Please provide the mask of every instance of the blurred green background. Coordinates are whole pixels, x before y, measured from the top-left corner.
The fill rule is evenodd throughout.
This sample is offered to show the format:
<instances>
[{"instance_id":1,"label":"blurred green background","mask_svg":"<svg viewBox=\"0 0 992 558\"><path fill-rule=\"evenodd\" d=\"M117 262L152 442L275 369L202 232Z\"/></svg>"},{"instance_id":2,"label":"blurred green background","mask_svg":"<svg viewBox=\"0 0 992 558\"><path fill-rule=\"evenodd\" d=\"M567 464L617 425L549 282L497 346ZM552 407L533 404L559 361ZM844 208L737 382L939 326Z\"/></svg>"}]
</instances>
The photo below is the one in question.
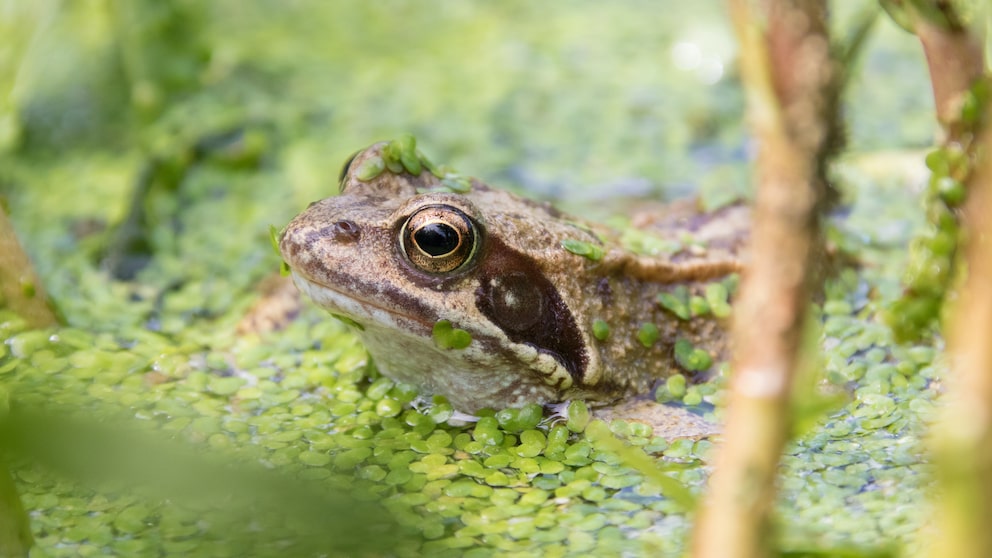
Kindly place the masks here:
<instances>
[{"instance_id":1,"label":"blurred green background","mask_svg":"<svg viewBox=\"0 0 992 558\"><path fill-rule=\"evenodd\" d=\"M4 95L2 137L4 148L41 152L90 149L129 153L137 147L155 150L222 127L253 121L272 123L291 146L313 150L333 167L358 147L402 131L413 132L434 155L495 182L524 187L548 196L561 196L580 186L644 194L689 187L712 165L743 159L745 151L733 37L719 2L675 3L659 8L651 2L561 2L549 5L523 1L431 3L394 1L372 4L312 1L120 2L95 0L79 2L4 2L0 91ZM924 67L912 37L881 21L847 97L852 150L928 145L933 135ZM835 8L837 36L843 38L852 15L872 2L838 2Z\"/></svg>"},{"instance_id":2,"label":"blurred green background","mask_svg":"<svg viewBox=\"0 0 992 558\"><path fill-rule=\"evenodd\" d=\"M356 149L403 132L415 133L426 155L497 186L521 190L600 218L616 211L619 197L667 199L700 191L745 192L749 187L748 144L736 68L734 39L719 2L675 3L660 8L648 1L531 3L526 1L353 3L309 1L6 1L0 12L0 171L0 191L44 275L51 276L82 248L95 258L103 238L84 235L120 224L142 197L150 224L148 250L172 249L192 238L187 266L222 253L268 265L273 259L256 251L269 224L282 225L308 202L334 194L340 166ZM924 63L913 38L881 18L853 75L844 105L851 152L929 146L935 131ZM135 195L148 161L182 161L202 141L246 132L248 147L234 145L233 163L253 169L236 179L204 176L211 168L180 176L190 184L160 188L167 194ZM219 234L197 212L176 214L200 189L228 199L205 214L236 210L239 219ZM835 33L841 40L850 32L851 20L874 2L835 2ZM81 294L61 291L58 277L51 286L63 306L72 306ZM263 272L253 265L243 277L250 283ZM71 322L87 312L65 312Z\"/></svg>"}]
</instances>

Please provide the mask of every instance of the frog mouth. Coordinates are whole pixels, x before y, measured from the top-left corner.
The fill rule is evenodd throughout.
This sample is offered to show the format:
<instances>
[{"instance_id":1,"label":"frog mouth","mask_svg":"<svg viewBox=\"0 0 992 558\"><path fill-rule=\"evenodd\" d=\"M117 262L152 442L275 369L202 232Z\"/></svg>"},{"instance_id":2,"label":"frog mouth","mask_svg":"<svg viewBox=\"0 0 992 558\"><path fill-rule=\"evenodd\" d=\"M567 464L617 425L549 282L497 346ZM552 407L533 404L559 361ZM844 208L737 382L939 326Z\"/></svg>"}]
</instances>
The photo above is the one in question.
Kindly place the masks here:
<instances>
[{"instance_id":1,"label":"frog mouth","mask_svg":"<svg viewBox=\"0 0 992 558\"><path fill-rule=\"evenodd\" d=\"M401 296L400 304L387 305L380 299L357 296L353 292L361 289L347 290L333 287L310 279L294 270L292 276L297 288L318 305L333 314L340 314L363 327L374 323L405 331L417 332L422 336L429 336L435 320L431 318L432 313L419 301L409 296Z\"/></svg>"}]
</instances>

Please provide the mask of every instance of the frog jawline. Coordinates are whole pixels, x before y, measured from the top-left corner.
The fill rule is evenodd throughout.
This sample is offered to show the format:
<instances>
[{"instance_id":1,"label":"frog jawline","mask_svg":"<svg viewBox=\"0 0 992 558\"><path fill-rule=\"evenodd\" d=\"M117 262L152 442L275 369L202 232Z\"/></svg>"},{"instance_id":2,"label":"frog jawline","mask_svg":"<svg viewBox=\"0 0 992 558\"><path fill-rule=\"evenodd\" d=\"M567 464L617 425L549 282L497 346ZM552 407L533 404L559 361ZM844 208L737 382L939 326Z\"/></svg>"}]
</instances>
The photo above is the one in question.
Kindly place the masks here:
<instances>
[{"instance_id":1,"label":"frog jawline","mask_svg":"<svg viewBox=\"0 0 992 558\"><path fill-rule=\"evenodd\" d=\"M370 300L353 295L314 281L310 280L294 270L292 276L297 288L323 309L334 309L335 313L340 313L354 320L360 324L366 319L381 324L390 324L398 328L404 326L409 332L415 329L409 325L414 325L423 332L423 337L430 337L433 326L433 321L423 317L403 313L376 303Z\"/></svg>"}]
</instances>

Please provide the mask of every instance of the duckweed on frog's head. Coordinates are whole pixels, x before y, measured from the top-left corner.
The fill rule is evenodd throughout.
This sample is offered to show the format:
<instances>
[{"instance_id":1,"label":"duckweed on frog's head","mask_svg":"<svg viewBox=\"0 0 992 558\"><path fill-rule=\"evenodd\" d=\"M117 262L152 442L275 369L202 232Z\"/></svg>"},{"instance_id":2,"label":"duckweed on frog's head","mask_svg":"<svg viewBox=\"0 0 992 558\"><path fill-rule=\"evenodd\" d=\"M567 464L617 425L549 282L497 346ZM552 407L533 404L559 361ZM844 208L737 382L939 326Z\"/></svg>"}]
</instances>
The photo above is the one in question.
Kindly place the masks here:
<instances>
[{"instance_id":1,"label":"duckweed on frog's head","mask_svg":"<svg viewBox=\"0 0 992 558\"><path fill-rule=\"evenodd\" d=\"M619 248L617 232L569 218L547 204L537 203L439 169L422 156L410 136L393 142L376 144L354 156L342 174L340 195L314 203L287 226L278 244L298 286L319 305L361 326L359 334L383 373L428 392L443 394L459 409L469 411L580 398L608 401L633 391L645 391L655 378L681 366L672 356L675 339L685 338L718 358L723 351L722 330L711 315L676 321L665 315L654 300L660 290L682 283L697 296L705 294L705 284L697 266L683 267L634 255ZM638 336L642 322L657 330L650 344Z\"/></svg>"}]
</instances>

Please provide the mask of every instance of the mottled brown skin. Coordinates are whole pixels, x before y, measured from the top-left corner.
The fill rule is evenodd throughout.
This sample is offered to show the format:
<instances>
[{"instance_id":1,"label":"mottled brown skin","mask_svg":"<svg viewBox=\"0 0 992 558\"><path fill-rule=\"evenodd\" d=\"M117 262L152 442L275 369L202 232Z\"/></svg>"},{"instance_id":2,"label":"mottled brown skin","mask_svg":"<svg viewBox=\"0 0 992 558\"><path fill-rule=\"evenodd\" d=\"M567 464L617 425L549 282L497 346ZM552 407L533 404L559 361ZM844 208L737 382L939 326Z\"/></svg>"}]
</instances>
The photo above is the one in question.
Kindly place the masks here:
<instances>
[{"instance_id":1,"label":"mottled brown skin","mask_svg":"<svg viewBox=\"0 0 992 558\"><path fill-rule=\"evenodd\" d=\"M564 215L548 205L527 200L473 180L471 192L459 195L442 189L441 181L426 170L418 176L385 172L365 182L354 175L367 159L380 156L385 144L376 144L355 156L343 174L340 195L314 203L285 228L279 246L299 288L321 306L360 325L359 334L383 374L419 386L424 393L444 394L458 410L473 412L483 407L500 408L533 402L548 403L578 398L607 403L627 394L648 392L655 381L679 370L671 349L679 337L711 352L716 362L727 356L723 326L711 317L681 321L658 306L655 295L680 283L701 294L706 282L740 269L737 260L709 261L698 259L677 264L632 255L619 247L617 233ZM400 245L406 219L425 206L453 207L471 220L478 245L468 262L451 272L429 272L418 267ZM439 349L431 332L439 319L470 333L473 342L464 349ZM565 250L560 243L568 238L602 246L606 255L598 262ZM636 335L644 322L655 323L662 334L651 347L643 347ZM610 324L610 336L602 342L594 338L591 325L598 318Z\"/></svg>"}]
</instances>

